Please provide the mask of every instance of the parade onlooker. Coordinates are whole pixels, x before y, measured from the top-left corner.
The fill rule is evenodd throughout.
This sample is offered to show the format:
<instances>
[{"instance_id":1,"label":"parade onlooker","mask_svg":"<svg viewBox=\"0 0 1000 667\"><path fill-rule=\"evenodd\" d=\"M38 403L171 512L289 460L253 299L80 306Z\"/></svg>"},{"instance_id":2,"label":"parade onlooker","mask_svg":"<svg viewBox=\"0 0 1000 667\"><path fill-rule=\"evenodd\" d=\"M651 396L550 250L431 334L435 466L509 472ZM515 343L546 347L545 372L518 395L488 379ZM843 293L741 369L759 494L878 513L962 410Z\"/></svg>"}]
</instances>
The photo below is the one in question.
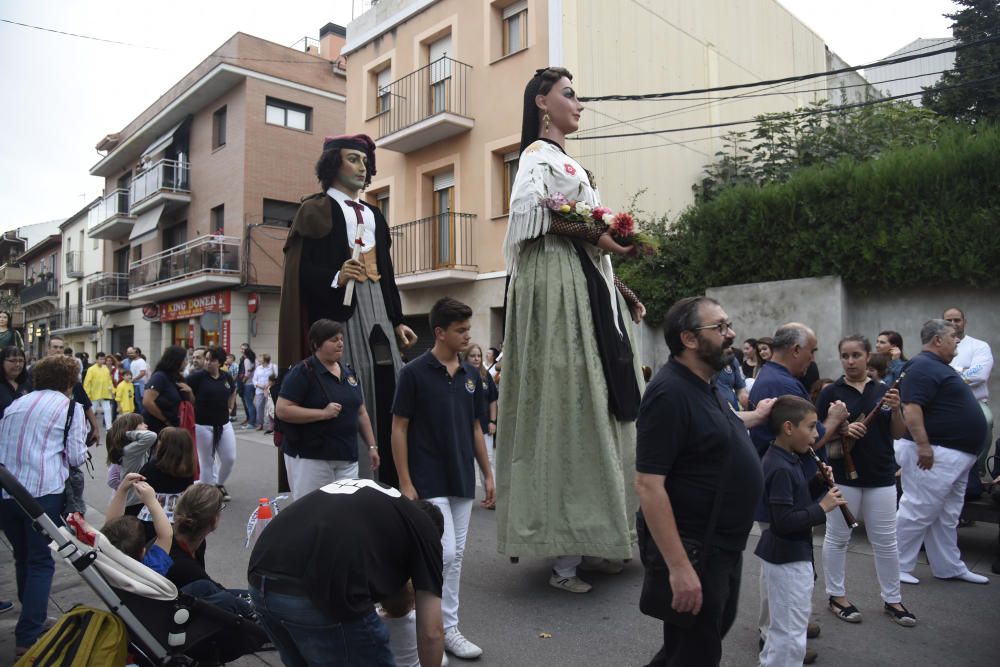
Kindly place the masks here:
<instances>
[{"instance_id":1,"label":"parade onlooker","mask_svg":"<svg viewBox=\"0 0 1000 667\"><path fill-rule=\"evenodd\" d=\"M396 665L390 646L390 637L374 607L377 602L391 608L398 606L396 599L415 594L417 648L420 665L442 665L442 533L445 525L440 510L429 501L410 501L394 489L366 479L335 482L292 503L271 520L255 544L248 566L249 593L264 627L286 665L330 665L332 656L342 656L340 664L388 667Z\"/></svg>"},{"instance_id":2,"label":"parade onlooker","mask_svg":"<svg viewBox=\"0 0 1000 667\"><path fill-rule=\"evenodd\" d=\"M241 390L240 383L237 378L240 368L234 355L230 353L226 357L225 365L223 370L229 374L233 381L233 395L240 395ZM236 402L233 400L232 408L230 412L230 420L235 421L237 414Z\"/></svg>"},{"instance_id":3,"label":"parade onlooker","mask_svg":"<svg viewBox=\"0 0 1000 667\"><path fill-rule=\"evenodd\" d=\"M224 485L236 461L236 442L235 433L229 418L230 411L235 404L232 376L221 371L221 364L224 358L224 350L211 346L204 351L201 358L201 368L188 375L186 381L194 396L195 427L201 483L217 486L227 502L231 499Z\"/></svg>"},{"instance_id":4,"label":"parade onlooker","mask_svg":"<svg viewBox=\"0 0 1000 667\"><path fill-rule=\"evenodd\" d=\"M127 351L129 359L129 369L132 374L132 380L135 390L135 400L138 405L143 405L143 396L145 388L150 379L149 366L139 347L129 347Z\"/></svg>"},{"instance_id":5,"label":"parade onlooker","mask_svg":"<svg viewBox=\"0 0 1000 667\"><path fill-rule=\"evenodd\" d=\"M151 486L137 473L130 473L121 480L106 511L105 523L101 531L111 544L130 557L142 563L162 576L166 576L173 562L169 555L173 539L173 531L171 523L157 498L155 489ZM139 498L152 517L155 531L155 541L147 547L146 531L141 521L133 516L125 514L126 506L126 498L133 496Z\"/></svg>"},{"instance_id":6,"label":"parade onlooker","mask_svg":"<svg viewBox=\"0 0 1000 667\"><path fill-rule=\"evenodd\" d=\"M891 383L885 383L884 381L889 372L890 357L885 354L876 353L870 354L867 369L867 373L872 379L891 387Z\"/></svg>"},{"instance_id":7,"label":"parade onlooker","mask_svg":"<svg viewBox=\"0 0 1000 667\"><path fill-rule=\"evenodd\" d=\"M757 350L757 339L753 338L749 338L744 341L742 346L743 356L741 364L741 369L743 372L745 380L752 380L756 375L762 363L758 361Z\"/></svg>"},{"instance_id":8,"label":"parade onlooker","mask_svg":"<svg viewBox=\"0 0 1000 667\"><path fill-rule=\"evenodd\" d=\"M898 624L907 627L916 625L916 618L902 605L899 578L899 560L896 542L896 497L893 440L903 436L905 429L898 391L868 376L867 369L872 348L867 338L856 334L841 340L838 347L844 375L821 392L817 404L819 420L824 420L833 401L842 401L847 409L847 418L838 429L841 435L840 456L830 455L830 462L835 480L853 513L864 521L866 534L872 547L884 611ZM845 583L846 557L852 531L839 512L827 517L823 556L823 568L830 609L839 619L854 623L861 621L861 612L848 600ZM854 469L852 476L846 465L845 436L854 440L850 454ZM878 414L867 427L861 422L876 409Z\"/></svg>"},{"instance_id":9,"label":"parade onlooker","mask_svg":"<svg viewBox=\"0 0 1000 667\"><path fill-rule=\"evenodd\" d=\"M282 381L275 414L282 423L283 436L281 446L291 491L295 500L333 481L358 478L358 435L360 431L373 471L379 467L380 461L374 433L366 410L360 385L352 370L341 363L345 344L342 324L321 318L310 327L308 334L313 355L292 368Z\"/></svg>"},{"instance_id":10,"label":"parade onlooker","mask_svg":"<svg viewBox=\"0 0 1000 667\"><path fill-rule=\"evenodd\" d=\"M959 342L950 365L958 372L972 391L982 410L987 424L986 436L977 455L979 460L973 470L973 475L977 475L992 443L993 417L989 404L989 380L994 361L989 343L966 334L966 319L963 311L957 308L950 308L943 313L943 319L953 325Z\"/></svg>"},{"instance_id":11,"label":"parade onlooker","mask_svg":"<svg viewBox=\"0 0 1000 667\"><path fill-rule=\"evenodd\" d=\"M6 310L0 310L0 349L12 346L24 350L24 342L20 332L13 327L13 318L10 312Z\"/></svg>"},{"instance_id":12,"label":"parade onlooker","mask_svg":"<svg viewBox=\"0 0 1000 667\"><path fill-rule=\"evenodd\" d=\"M484 402L481 407L480 422L492 473L495 479L495 437L497 421L497 408L498 390L483 361L482 348L477 344L472 344L464 355L467 363L479 372L482 393L480 399ZM485 471L480 471L481 484L485 487ZM496 509L494 503L487 509Z\"/></svg>"},{"instance_id":13,"label":"parade onlooker","mask_svg":"<svg viewBox=\"0 0 1000 667\"><path fill-rule=\"evenodd\" d=\"M120 381L115 389L115 401L119 415L136 412L135 393L135 388L132 382L132 376L131 372L123 369Z\"/></svg>"},{"instance_id":14,"label":"parade onlooker","mask_svg":"<svg viewBox=\"0 0 1000 667\"><path fill-rule=\"evenodd\" d=\"M774 339L770 337L762 337L757 340L756 350L758 362L758 374L766 362L770 360L773 352Z\"/></svg>"},{"instance_id":15,"label":"parade onlooker","mask_svg":"<svg viewBox=\"0 0 1000 667\"><path fill-rule=\"evenodd\" d=\"M190 387L183 381L181 372L186 356L184 348L177 346L169 346L163 353L143 393L142 402L142 413L144 421L152 431L158 433L167 426L180 426L179 407L181 402L185 400L189 401L193 399Z\"/></svg>"},{"instance_id":16,"label":"parade onlooker","mask_svg":"<svg viewBox=\"0 0 1000 667\"><path fill-rule=\"evenodd\" d=\"M806 654L807 629L814 581L812 527L824 523L829 512L846 503L840 491L835 485L827 492L823 478L814 474L815 468L804 469L802 455L807 454L818 437L816 408L811 402L798 396L782 396L775 401L769 417L769 427L776 437L762 459L764 478L764 503L767 510L768 527L762 534L755 551L761 562L771 610L766 641L760 656L761 667L786 667L803 664ZM829 467L824 465L821 474L832 480ZM818 503L813 499L822 496Z\"/></svg>"},{"instance_id":17,"label":"parade onlooker","mask_svg":"<svg viewBox=\"0 0 1000 667\"><path fill-rule=\"evenodd\" d=\"M746 388L746 382L739 362L735 355L728 362L726 366L715 375L714 383L721 396L737 411L748 408L748 392Z\"/></svg>"},{"instance_id":18,"label":"parade onlooker","mask_svg":"<svg viewBox=\"0 0 1000 667\"><path fill-rule=\"evenodd\" d=\"M28 373L25 367L25 355L21 348L14 346L8 346L0 350L0 370L2 374L0 378L0 417L1 419L6 408L15 400L31 391Z\"/></svg>"},{"instance_id":19,"label":"parade onlooker","mask_svg":"<svg viewBox=\"0 0 1000 667\"><path fill-rule=\"evenodd\" d=\"M107 434L106 441L108 472L108 484L113 489L117 489L127 474L139 472L148 460L150 452L156 443L157 435L149 430L138 413L126 413L118 417ZM136 505L139 501L136 495L130 493L128 507Z\"/></svg>"},{"instance_id":20,"label":"parade onlooker","mask_svg":"<svg viewBox=\"0 0 1000 667\"><path fill-rule=\"evenodd\" d=\"M87 458L87 425L82 408L72 398L72 388L77 381L78 367L72 358L59 355L40 360L33 368L34 391L13 401L6 409L0 424L0 461L36 501L53 521L60 522L66 503L65 489L70 466L79 467ZM31 518L5 492L0 501L0 524L13 550L18 598L21 603L21 613L14 632L17 655L22 655L41 635L46 618L54 565L46 536L33 528Z\"/></svg>"},{"instance_id":21,"label":"parade onlooker","mask_svg":"<svg viewBox=\"0 0 1000 667\"><path fill-rule=\"evenodd\" d=\"M139 474L157 490L157 498L172 521L176 505L181 494L194 483L195 461L195 448L190 435L186 430L175 427L165 427L159 432L153 456L139 469ZM139 511L139 518L149 522L152 518L146 513Z\"/></svg>"},{"instance_id":22,"label":"parade onlooker","mask_svg":"<svg viewBox=\"0 0 1000 667\"><path fill-rule=\"evenodd\" d=\"M237 381L241 399L244 407L245 419L240 425L247 428L252 428L256 421L254 406L255 388L252 381L254 369L256 365L256 355L247 343L242 343L241 348L241 356L238 363Z\"/></svg>"},{"instance_id":23,"label":"parade onlooker","mask_svg":"<svg viewBox=\"0 0 1000 667\"><path fill-rule=\"evenodd\" d=\"M663 621L663 646L648 665L719 665L722 639L735 621L742 568L742 553L752 526L754 509L760 498L763 484L760 461L745 429L767 418L773 400L760 400L755 411L736 414L717 394L711 378L729 362L735 336L727 315L718 302L705 296L679 300L667 313L663 328L671 359L658 372L644 392L637 423L636 485L644 521L639 525L645 539L652 540L668 569L673 611L695 615L692 627L683 629ZM682 539L704 541L717 497L721 503L710 545L712 555L697 572L690 560ZM657 588L668 588L667 580L658 580Z\"/></svg>"},{"instance_id":24,"label":"parade onlooker","mask_svg":"<svg viewBox=\"0 0 1000 667\"><path fill-rule=\"evenodd\" d=\"M109 367L106 362L106 355L100 351L97 356L97 362L91 365L87 370L83 381L84 389L91 401L95 412L100 411L103 415L104 426L106 431L110 428L113 421L112 403L114 398L114 385Z\"/></svg>"},{"instance_id":25,"label":"parade onlooker","mask_svg":"<svg viewBox=\"0 0 1000 667\"><path fill-rule=\"evenodd\" d=\"M899 376L907 360L903 352L903 340L900 333L890 330L886 330L879 333L875 345L875 352L887 357L888 368L882 379L887 385L891 386Z\"/></svg>"},{"instance_id":26,"label":"parade onlooker","mask_svg":"<svg viewBox=\"0 0 1000 667\"><path fill-rule=\"evenodd\" d=\"M475 494L475 459L486 476L484 508L494 503L494 482L479 420L482 402L478 395L482 391L478 372L460 360L459 353L469 346L472 310L461 302L445 297L433 304L429 319L435 342L432 348L406 365L400 374L393 406L392 448L402 493L410 499L423 498L438 506L444 516L444 533L442 537L444 568L443 610L446 650L459 658L472 659L482 655L482 649L464 637L457 626L462 562Z\"/></svg>"},{"instance_id":27,"label":"parade onlooker","mask_svg":"<svg viewBox=\"0 0 1000 667\"><path fill-rule=\"evenodd\" d=\"M934 319L924 323L920 335L923 350L908 363L900 391L908 433L895 443L895 457L902 470L903 490L897 513L897 537L901 581L912 585L920 582L913 574L921 544L925 545L928 562L934 577L984 584L990 583L987 577L971 572L963 561L957 543L957 526L970 471L987 433L986 419L972 390L950 366L959 343L956 327L944 319Z\"/></svg>"},{"instance_id":28,"label":"parade onlooker","mask_svg":"<svg viewBox=\"0 0 1000 667\"><path fill-rule=\"evenodd\" d=\"M278 373L278 366L272 363L269 354L263 353L252 374L252 382L255 390L254 399L254 410L256 421L250 423L258 430L263 430L264 425L266 402L269 384L272 378L276 378Z\"/></svg>"}]
</instances>

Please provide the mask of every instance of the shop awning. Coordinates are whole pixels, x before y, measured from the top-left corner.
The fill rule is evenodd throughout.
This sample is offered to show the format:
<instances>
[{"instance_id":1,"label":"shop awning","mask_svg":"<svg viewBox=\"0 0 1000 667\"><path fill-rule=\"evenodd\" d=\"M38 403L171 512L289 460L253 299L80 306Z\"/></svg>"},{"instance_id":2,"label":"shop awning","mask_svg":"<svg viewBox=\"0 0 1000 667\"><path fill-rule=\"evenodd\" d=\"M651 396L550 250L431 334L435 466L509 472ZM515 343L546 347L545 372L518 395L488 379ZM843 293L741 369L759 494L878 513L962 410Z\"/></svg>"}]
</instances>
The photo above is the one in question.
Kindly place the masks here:
<instances>
[{"instance_id":1,"label":"shop awning","mask_svg":"<svg viewBox=\"0 0 1000 667\"><path fill-rule=\"evenodd\" d=\"M165 208L165 204L160 204L140 214L133 226L129 238L131 244L139 244L151 240L156 237L159 221Z\"/></svg>"}]
</instances>

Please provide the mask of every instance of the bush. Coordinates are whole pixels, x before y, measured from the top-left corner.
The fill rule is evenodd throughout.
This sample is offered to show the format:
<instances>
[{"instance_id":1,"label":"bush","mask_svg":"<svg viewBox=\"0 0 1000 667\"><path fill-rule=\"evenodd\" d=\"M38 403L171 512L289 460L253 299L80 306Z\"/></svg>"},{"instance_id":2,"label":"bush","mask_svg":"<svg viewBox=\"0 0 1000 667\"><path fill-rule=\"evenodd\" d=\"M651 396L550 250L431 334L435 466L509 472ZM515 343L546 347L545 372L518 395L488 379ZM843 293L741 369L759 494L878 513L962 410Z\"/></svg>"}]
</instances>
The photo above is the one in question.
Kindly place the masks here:
<instances>
[{"instance_id":1,"label":"bush","mask_svg":"<svg viewBox=\"0 0 1000 667\"><path fill-rule=\"evenodd\" d=\"M669 229L662 221L655 226L662 240L660 251L654 257L617 260L617 272L642 298L654 323L677 298L703 292L708 287L836 274L842 276L846 285L861 292L926 285L1000 286L1000 128L983 126L976 130L954 127L943 133L935 143L883 152L876 158L864 161L842 159L830 167L816 166L799 170L784 183L763 186L740 186L724 189L713 201L688 208Z\"/></svg>"}]
</instances>

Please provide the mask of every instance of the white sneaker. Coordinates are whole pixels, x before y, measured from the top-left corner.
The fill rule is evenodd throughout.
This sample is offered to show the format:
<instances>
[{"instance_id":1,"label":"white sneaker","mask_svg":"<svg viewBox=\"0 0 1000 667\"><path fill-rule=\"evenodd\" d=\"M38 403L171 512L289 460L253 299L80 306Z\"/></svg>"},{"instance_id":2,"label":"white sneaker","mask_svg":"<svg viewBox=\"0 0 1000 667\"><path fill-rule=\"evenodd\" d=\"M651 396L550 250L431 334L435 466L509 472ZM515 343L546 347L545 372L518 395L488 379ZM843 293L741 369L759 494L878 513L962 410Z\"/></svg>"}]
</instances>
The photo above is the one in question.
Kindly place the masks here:
<instances>
[{"instance_id":1,"label":"white sneaker","mask_svg":"<svg viewBox=\"0 0 1000 667\"><path fill-rule=\"evenodd\" d=\"M590 584L584 581L577 576L567 577L561 577L553 571L549 580L550 585L558 589L573 593L588 593L592 588Z\"/></svg>"},{"instance_id":2,"label":"white sneaker","mask_svg":"<svg viewBox=\"0 0 1000 667\"><path fill-rule=\"evenodd\" d=\"M907 572L900 572L900 582L907 584L916 585L920 583L918 578Z\"/></svg>"},{"instance_id":3,"label":"white sneaker","mask_svg":"<svg viewBox=\"0 0 1000 667\"><path fill-rule=\"evenodd\" d=\"M480 657L483 652L481 648L465 638L455 625L445 631L444 640L444 644L445 650L459 658L466 659L474 659Z\"/></svg>"}]
</instances>

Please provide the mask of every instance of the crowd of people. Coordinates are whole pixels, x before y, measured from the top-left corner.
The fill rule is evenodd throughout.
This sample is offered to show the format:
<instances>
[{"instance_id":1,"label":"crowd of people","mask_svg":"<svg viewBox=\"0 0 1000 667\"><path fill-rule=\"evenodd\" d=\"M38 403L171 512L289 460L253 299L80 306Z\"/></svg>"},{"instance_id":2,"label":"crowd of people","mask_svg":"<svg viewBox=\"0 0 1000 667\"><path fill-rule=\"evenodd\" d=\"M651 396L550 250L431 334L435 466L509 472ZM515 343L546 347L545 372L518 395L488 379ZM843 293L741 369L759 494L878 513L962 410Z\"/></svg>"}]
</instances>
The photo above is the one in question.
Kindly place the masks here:
<instances>
[{"instance_id":1,"label":"crowd of people","mask_svg":"<svg viewBox=\"0 0 1000 667\"><path fill-rule=\"evenodd\" d=\"M404 365L403 353L417 338L403 320L384 217L358 197L375 173L375 144L365 134L327 138L315 171L324 191L303 201L286 242L277 364L243 344L237 356L217 347L164 349L151 369L138 347L117 355L72 357L58 337L49 338L49 355L26 368L24 354L0 316L0 358L0 458L53 518L84 512L81 469L104 429L110 498L102 531L115 546L188 592L262 624L286 665L435 666L484 654L459 628L462 567L479 476L483 508L496 509L498 552L512 559L549 558L548 585L571 595L593 590L584 572L621 573L637 542L645 574L639 610L663 621L662 647L648 665L718 665L724 637L736 618L745 550L754 521L759 526L759 664L788 666L816 660L806 641L821 631L810 619L814 578L813 527L826 524L821 559L828 610L840 621L857 624L864 616L847 591L846 554L858 517L864 522L885 615L901 627L914 627L918 616L903 605L901 584L918 585L916 557L923 544L933 577L985 584L961 559L956 534L967 485L979 480L993 428L988 406L989 346L965 333L965 313L953 307L921 327L921 352L907 359L899 332L847 336L837 343L842 373L823 379L814 361L818 332L796 321L740 345L723 305L707 296L682 299L671 307L662 325L671 359L653 376L635 354L633 327L645 318L644 304L615 274L609 256L635 250L605 222L575 223L542 203L555 192L594 210L601 204L592 174L565 153L565 137L577 129L582 110L567 69L544 68L526 85L520 164L513 188L504 252L508 275L504 351L471 342L472 308L447 296L430 308L431 346ZM294 499L261 532L250 555L246 590L226 590L205 571L206 538L219 526L235 462L237 402L247 417L238 427L273 433L278 450L278 486ZM21 614L14 634L21 653L42 633L53 565L46 543L6 496L0 504L1 523L14 549Z\"/></svg>"}]
</instances>

